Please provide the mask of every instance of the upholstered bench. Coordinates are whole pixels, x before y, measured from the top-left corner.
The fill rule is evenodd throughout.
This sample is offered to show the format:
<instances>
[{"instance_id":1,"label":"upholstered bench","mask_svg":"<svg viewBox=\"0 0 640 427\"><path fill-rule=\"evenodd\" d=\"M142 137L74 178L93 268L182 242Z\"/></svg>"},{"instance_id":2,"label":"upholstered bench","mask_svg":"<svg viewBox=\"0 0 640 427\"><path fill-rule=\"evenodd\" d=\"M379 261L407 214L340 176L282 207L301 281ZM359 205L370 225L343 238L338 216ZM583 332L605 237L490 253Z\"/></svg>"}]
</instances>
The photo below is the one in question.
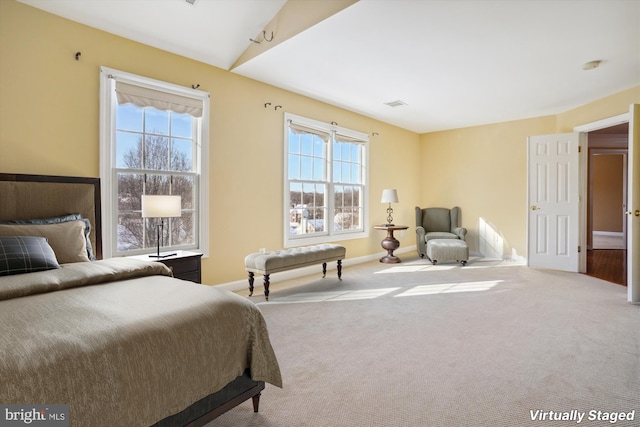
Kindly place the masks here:
<instances>
[{"instance_id":1,"label":"upholstered bench","mask_svg":"<svg viewBox=\"0 0 640 427\"><path fill-rule=\"evenodd\" d=\"M459 262L464 266L468 260L468 254L469 252L467 243L463 240L459 239L432 239L427 242L426 255L434 265L441 261L449 261L453 260Z\"/></svg>"},{"instance_id":2,"label":"upholstered bench","mask_svg":"<svg viewBox=\"0 0 640 427\"><path fill-rule=\"evenodd\" d=\"M253 296L254 282L254 274L259 273L263 275L265 300L268 300L270 283L269 278L270 274L294 269L317 264L322 264L323 274L323 279L326 275L326 263L332 261L337 261L337 272L339 280L341 280L342 262L346 254L346 248L340 245L334 244L319 244L319 245L300 247L283 250L251 254L245 257L245 268L249 275L248 277L250 294L249 296Z\"/></svg>"}]
</instances>

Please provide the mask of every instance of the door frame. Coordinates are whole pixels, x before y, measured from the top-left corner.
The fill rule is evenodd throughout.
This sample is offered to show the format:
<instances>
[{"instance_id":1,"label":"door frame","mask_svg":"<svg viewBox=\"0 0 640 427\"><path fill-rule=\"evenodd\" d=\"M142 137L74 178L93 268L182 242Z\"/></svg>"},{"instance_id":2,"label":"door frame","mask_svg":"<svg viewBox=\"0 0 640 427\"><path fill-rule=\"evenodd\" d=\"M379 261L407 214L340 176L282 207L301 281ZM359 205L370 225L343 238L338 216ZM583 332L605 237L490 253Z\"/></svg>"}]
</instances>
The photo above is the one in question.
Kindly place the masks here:
<instances>
[{"instance_id":1,"label":"door frame","mask_svg":"<svg viewBox=\"0 0 640 427\"><path fill-rule=\"evenodd\" d=\"M587 123L574 127L574 132L586 133L587 137L585 151L587 151L586 155L581 157L580 190L580 194L581 200L586 201L589 175L587 172L588 150L588 133L594 131L614 126L625 123L631 122L631 113L627 112L615 116ZM580 229L580 241L584 249L583 255L580 259L580 273L586 273L587 269L586 255L587 249L587 235L589 231L586 219L582 217ZM586 205L582 211L586 217Z\"/></svg>"},{"instance_id":2,"label":"door frame","mask_svg":"<svg viewBox=\"0 0 640 427\"><path fill-rule=\"evenodd\" d=\"M596 121L573 127L573 132L584 132L586 133L626 123L630 123L630 113L628 112L619 115Z\"/></svg>"},{"instance_id":3,"label":"door frame","mask_svg":"<svg viewBox=\"0 0 640 427\"><path fill-rule=\"evenodd\" d=\"M583 134L585 138L581 138L580 145L583 155L579 156L579 172L578 176L579 182L579 197L581 201L579 213L579 235L578 239L579 245L579 260L578 271L585 274L587 270L587 237L588 233L587 214L588 184L589 177L588 170L588 162L589 158L588 149L588 133L594 131L630 122L631 120L631 112L627 112L622 114L576 126L573 128L573 132ZM530 226L528 216L527 217L527 249L529 249L528 235ZM527 196L527 203L529 203L529 197ZM527 194L529 190L527 185ZM527 205L527 211L530 206ZM527 177L529 173L527 170Z\"/></svg>"}]
</instances>

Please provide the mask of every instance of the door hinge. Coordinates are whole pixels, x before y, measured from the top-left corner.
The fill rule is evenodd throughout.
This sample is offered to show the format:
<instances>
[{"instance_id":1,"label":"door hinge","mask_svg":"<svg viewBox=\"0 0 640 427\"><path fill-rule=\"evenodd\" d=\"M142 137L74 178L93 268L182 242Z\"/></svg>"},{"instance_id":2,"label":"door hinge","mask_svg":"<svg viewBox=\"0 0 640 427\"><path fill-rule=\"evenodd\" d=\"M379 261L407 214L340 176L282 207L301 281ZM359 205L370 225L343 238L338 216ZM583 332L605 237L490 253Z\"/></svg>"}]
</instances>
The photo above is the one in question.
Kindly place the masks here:
<instances>
[{"instance_id":1,"label":"door hinge","mask_svg":"<svg viewBox=\"0 0 640 427\"><path fill-rule=\"evenodd\" d=\"M580 154L581 150L581 146L578 146L578 151Z\"/></svg>"},{"instance_id":2,"label":"door hinge","mask_svg":"<svg viewBox=\"0 0 640 427\"><path fill-rule=\"evenodd\" d=\"M582 252L581 251L581 246L578 246L578 253Z\"/></svg>"}]
</instances>

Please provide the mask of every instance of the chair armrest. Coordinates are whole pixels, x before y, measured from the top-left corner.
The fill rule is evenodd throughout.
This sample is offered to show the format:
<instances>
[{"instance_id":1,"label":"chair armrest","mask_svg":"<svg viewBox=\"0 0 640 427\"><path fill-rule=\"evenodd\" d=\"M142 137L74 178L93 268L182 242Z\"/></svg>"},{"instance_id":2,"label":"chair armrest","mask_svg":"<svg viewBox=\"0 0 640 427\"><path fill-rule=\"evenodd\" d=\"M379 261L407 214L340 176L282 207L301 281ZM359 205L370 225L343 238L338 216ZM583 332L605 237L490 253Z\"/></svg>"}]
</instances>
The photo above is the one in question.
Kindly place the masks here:
<instances>
[{"instance_id":1,"label":"chair armrest","mask_svg":"<svg viewBox=\"0 0 640 427\"><path fill-rule=\"evenodd\" d=\"M426 243L425 239L426 231L423 226L416 226L416 245L418 253L421 258L425 256L426 254Z\"/></svg>"},{"instance_id":2,"label":"chair armrest","mask_svg":"<svg viewBox=\"0 0 640 427\"><path fill-rule=\"evenodd\" d=\"M465 240L465 237L467 233L467 229L462 227L458 227L454 229L454 233L462 240Z\"/></svg>"}]
</instances>

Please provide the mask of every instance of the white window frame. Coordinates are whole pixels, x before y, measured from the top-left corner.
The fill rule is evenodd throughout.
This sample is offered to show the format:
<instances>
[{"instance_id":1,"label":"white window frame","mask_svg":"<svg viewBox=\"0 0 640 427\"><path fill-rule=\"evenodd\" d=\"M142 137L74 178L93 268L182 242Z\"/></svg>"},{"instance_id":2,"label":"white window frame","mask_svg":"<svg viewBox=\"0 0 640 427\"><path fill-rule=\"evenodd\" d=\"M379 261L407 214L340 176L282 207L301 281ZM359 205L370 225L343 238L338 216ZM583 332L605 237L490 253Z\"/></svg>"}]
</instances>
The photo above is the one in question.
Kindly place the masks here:
<instances>
[{"instance_id":1,"label":"white window frame","mask_svg":"<svg viewBox=\"0 0 640 427\"><path fill-rule=\"evenodd\" d=\"M368 152L369 134L341 127L335 124L330 124L296 115L289 113L284 113L284 160L283 181L284 185L283 224L283 239L285 248L314 244L365 238L369 237L369 206L368 197L369 169ZM327 144L327 180L329 184L326 196L327 212L333 212L334 208L333 185L334 185L332 169L333 161L333 142L336 134L344 135L364 142L365 147L363 151L362 162L364 168L362 189L362 230L334 231L333 215L328 213L325 232L312 235L293 235L289 234L291 203L290 199L289 160L289 124L292 120L296 124L331 134L330 140Z\"/></svg>"},{"instance_id":2,"label":"white window frame","mask_svg":"<svg viewBox=\"0 0 640 427\"><path fill-rule=\"evenodd\" d=\"M203 253L206 258L209 252L209 235L208 231L209 203L209 178L208 174L209 166L209 128L210 94L206 92L189 88L101 66L100 71L100 168L103 258L117 256L116 214L117 200L116 188L117 183L114 171L116 164L115 128L117 101L115 93L115 80L168 93L201 100L203 107L202 116L199 125L198 149L196 165L196 171L199 176L199 191L196 197L196 213L198 228L197 247L189 250L193 250ZM153 253L153 248L147 248L142 253Z\"/></svg>"}]
</instances>

